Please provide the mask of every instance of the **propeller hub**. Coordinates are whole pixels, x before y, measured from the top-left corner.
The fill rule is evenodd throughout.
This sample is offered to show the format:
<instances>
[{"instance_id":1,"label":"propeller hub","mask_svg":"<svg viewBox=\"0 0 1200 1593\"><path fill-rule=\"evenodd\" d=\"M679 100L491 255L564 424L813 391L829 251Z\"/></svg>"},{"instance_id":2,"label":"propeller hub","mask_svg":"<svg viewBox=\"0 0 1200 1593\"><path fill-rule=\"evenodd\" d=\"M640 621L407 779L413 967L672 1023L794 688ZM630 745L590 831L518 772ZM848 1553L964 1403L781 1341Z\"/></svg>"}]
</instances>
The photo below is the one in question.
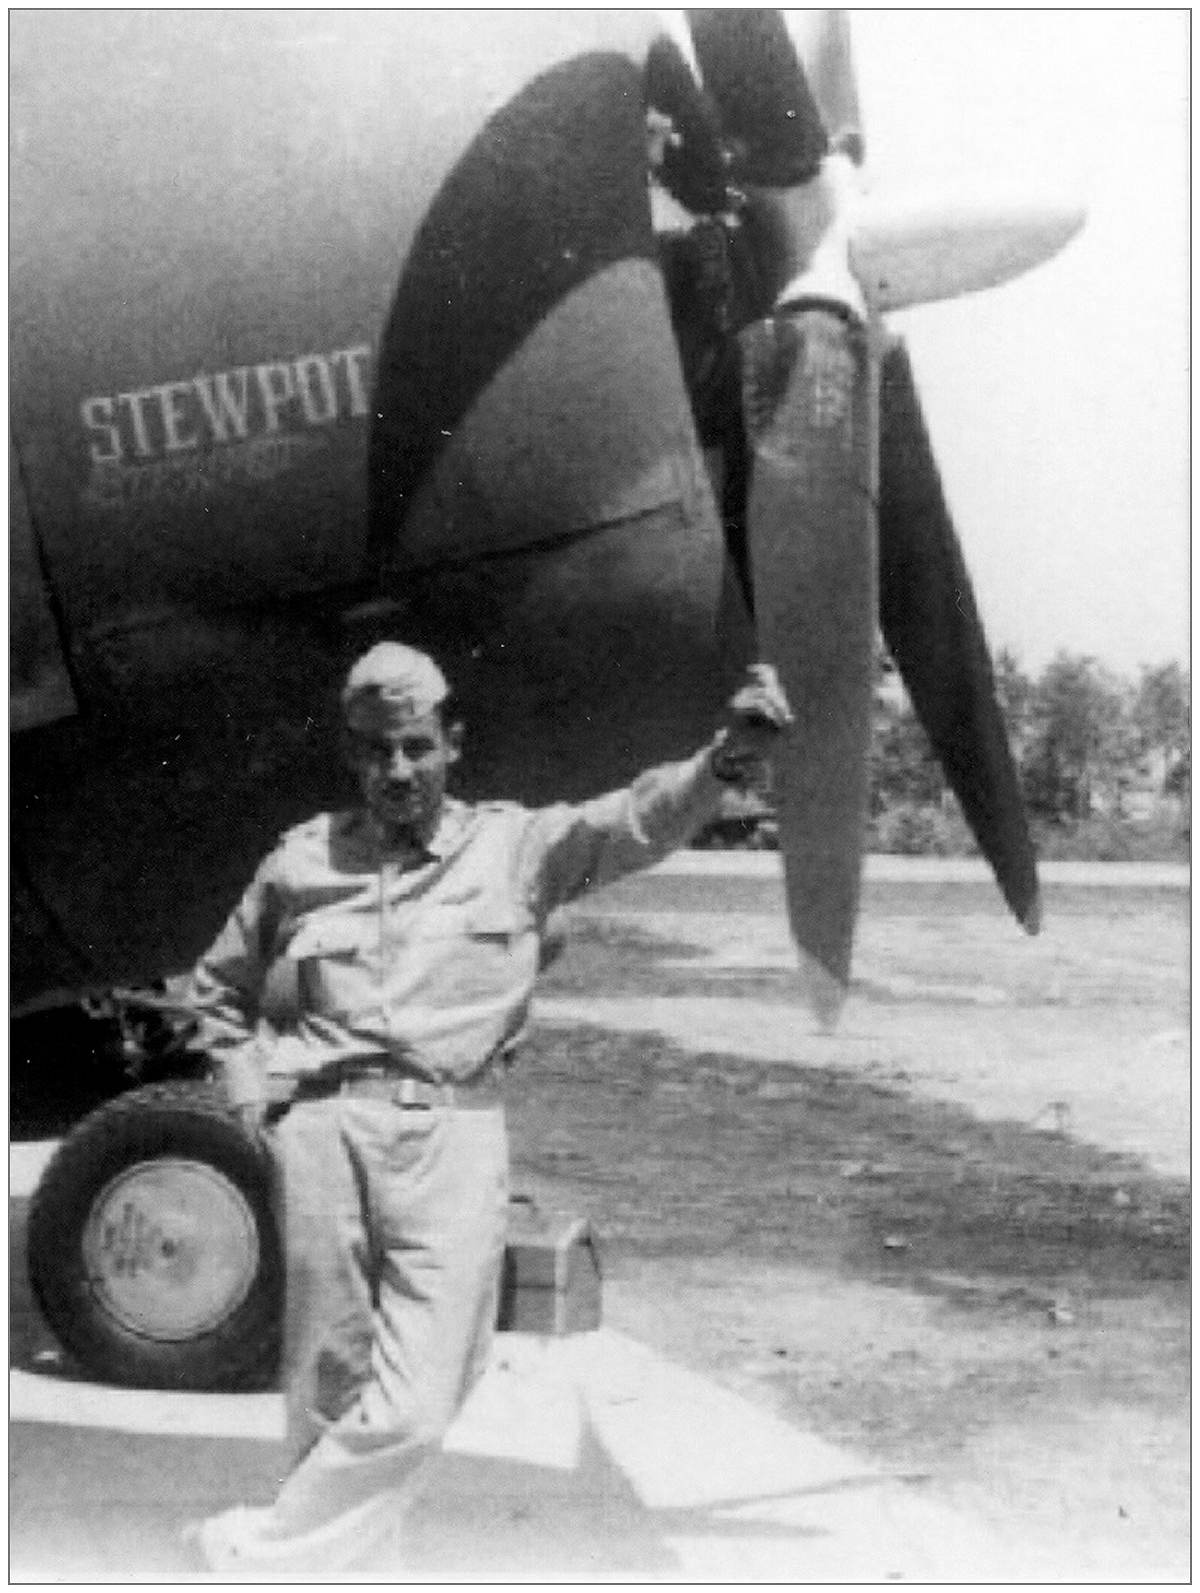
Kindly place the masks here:
<instances>
[{"instance_id":1,"label":"propeller hub","mask_svg":"<svg viewBox=\"0 0 1200 1593\"><path fill-rule=\"evenodd\" d=\"M775 311L793 310L811 304L821 304L845 311L858 322L867 320L868 304L851 265L855 207L861 183L853 161L843 152L826 156L815 178L804 185L785 189L760 187L749 190L749 200L761 219L766 220L777 242L778 287L774 302Z\"/></svg>"}]
</instances>

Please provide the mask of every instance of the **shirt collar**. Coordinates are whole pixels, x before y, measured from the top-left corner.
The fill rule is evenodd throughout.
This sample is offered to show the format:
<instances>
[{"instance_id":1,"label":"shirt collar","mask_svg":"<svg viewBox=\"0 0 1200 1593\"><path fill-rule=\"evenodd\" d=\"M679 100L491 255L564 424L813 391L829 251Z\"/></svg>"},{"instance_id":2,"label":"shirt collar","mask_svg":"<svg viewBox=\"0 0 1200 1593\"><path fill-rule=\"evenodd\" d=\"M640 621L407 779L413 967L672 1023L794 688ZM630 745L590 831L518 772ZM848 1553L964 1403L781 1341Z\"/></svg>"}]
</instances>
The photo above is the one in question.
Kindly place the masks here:
<instances>
[{"instance_id":1,"label":"shirt collar","mask_svg":"<svg viewBox=\"0 0 1200 1593\"><path fill-rule=\"evenodd\" d=\"M445 798L437 827L425 849L428 856L441 861L450 853L461 834L468 811L466 804L452 798Z\"/></svg>"},{"instance_id":2,"label":"shirt collar","mask_svg":"<svg viewBox=\"0 0 1200 1593\"><path fill-rule=\"evenodd\" d=\"M469 810L466 804L448 797L444 802L435 832L423 849L409 852L385 845L375 822L369 813L361 808L345 816L343 833L356 838L358 845L365 845L372 856L380 861L391 860L404 863L411 867L417 866L426 861L440 861L445 859L453 849L461 833Z\"/></svg>"}]
</instances>

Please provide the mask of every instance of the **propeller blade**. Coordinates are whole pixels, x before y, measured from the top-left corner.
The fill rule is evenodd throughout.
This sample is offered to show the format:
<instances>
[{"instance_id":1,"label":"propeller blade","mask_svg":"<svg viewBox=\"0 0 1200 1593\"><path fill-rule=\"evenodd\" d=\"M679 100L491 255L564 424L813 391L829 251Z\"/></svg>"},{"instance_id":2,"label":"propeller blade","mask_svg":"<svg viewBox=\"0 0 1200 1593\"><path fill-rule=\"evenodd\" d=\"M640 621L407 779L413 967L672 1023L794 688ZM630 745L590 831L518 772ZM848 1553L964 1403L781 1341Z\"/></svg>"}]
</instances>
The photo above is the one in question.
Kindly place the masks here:
<instances>
[{"instance_id":1,"label":"propeller blade","mask_svg":"<svg viewBox=\"0 0 1200 1593\"><path fill-rule=\"evenodd\" d=\"M856 164L861 164L866 152L856 79L853 63L849 17L844 9L817 9L786 12L787 23L808 83L832 147L850 156Z\"/></svg>"},{"instance_id":2,"label":"propeller blade","mask_svg":"<svg viewBox=\"0 0 1200 1593\"><path fill-rule=\"evenodd\" d=\"M771 10L721 8L688 12L693 42L706 89L718 105L726 145L733 158L732 175L739 181L784 188L811 180L828 150L828 136L781 13Z\"/></svg>"},{"instance_id":3,"label":"propeller blade","mask_svg":"<svg viewBox=\"0 0 1200 1593\"><path fill-rule=\"evenodd\" d=\"M920 719L1012 911L1030 933L1036 933L1041 920L1036 865L1016 771L996 695L989 652L959 541L944 497L907 349L897 340L886 350L882 363L879 519L880 559L880 617L884 635Z\"/></svg>"},{"instance_id":4,"label":"propeller blade","mask_svg":"<svg viewBox=\"0 0 1200 1593\"><path fill-rule=\"evenodd\" d=\"M813 1010L826 1028L836 1021L848 985L867 801L876 615L876 547L871 491L875 441L874 365L868 332L862 325L825 308L807 308L754 323L742 335L744 398L750 462L747 521L760 657L776 667L797 718L775 763L789 916Z\"/></svg>"},{"instance_id":5,"label":"propeller blade","mask_svg":"<svg viewBox=\"0 0 1200 1593\"><path fill-rule=\"evenodd\" d=\"M884 312L979 291L1004 283L1051 258L1077 233L1084 221L1083 207L1069 198L989 191L975 183L969 193L921 192L864 195L857 204L850 250L851 268L876 310Z\"/></svg>"},{"instance_id":6,"label":"propeller blade","mask_svg":"<svg viewBox=\"0 0 1200 1593\"><path fill-rule=\"evenodd\" d=\"M677 201L694 214L714 214L727 208L726 167L716 106L697 81L678 43L665 35L652 42L645 65L645 96L648 107L669 117L673 136L663 149L658 178Z\"/></svg>"}]
</instances>

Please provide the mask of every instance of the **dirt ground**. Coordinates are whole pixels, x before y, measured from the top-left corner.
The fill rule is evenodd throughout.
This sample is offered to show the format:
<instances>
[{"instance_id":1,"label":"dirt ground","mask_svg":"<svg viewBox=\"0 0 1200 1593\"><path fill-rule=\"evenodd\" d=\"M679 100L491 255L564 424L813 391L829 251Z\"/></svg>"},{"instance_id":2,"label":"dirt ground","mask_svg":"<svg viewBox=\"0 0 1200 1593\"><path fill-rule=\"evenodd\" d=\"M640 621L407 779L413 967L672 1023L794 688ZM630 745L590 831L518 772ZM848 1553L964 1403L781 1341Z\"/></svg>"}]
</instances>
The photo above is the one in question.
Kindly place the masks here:
<instances>
[{"instance_id":1,"label":"dirt ground","mask_svg":"<svg viewBox=\"0 0 1200 1593\"><path fill-rule=\"evenodd\" d=\"M1187 1145L1187 896L1179 891L1064 890L1047 904L1055 930L1036 942L1016 937L984 888L877 887L867 893L857 979L841 1038L815 1040L789 974L776 892L767 881L632 881L573 915L566 952L542 982L545 1017L513 1081L517 1184L546 1203L588 1212L604 1240L607 1320L794 1421L863 1453L930 1494L970 1509L1012 1543L1031 1580L1185 1580L1189 1573L1189 1201L1181 1149Z\"/></svg>"}]
</instances>

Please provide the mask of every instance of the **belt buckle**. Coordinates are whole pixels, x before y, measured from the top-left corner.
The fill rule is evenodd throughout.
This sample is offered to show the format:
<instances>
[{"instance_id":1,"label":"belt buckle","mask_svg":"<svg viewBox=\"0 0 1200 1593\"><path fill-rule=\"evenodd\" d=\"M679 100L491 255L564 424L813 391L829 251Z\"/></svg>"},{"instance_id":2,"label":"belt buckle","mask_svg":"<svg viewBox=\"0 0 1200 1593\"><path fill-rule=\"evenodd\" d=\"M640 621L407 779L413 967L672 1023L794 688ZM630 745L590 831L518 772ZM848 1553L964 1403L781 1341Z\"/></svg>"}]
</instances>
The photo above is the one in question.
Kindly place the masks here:
<instances>
[{"instance_id":1,"label":"belt buckle","mask_svg":"<svg viewBox=\"0 0 1200 1593\"><path fill-rule=\"evenodd\" d=\"M431 1109L447 1088L405 1075L398 1080L393 1098L401 1106L411 1108Z\"/></svg>"}]
</instances>

